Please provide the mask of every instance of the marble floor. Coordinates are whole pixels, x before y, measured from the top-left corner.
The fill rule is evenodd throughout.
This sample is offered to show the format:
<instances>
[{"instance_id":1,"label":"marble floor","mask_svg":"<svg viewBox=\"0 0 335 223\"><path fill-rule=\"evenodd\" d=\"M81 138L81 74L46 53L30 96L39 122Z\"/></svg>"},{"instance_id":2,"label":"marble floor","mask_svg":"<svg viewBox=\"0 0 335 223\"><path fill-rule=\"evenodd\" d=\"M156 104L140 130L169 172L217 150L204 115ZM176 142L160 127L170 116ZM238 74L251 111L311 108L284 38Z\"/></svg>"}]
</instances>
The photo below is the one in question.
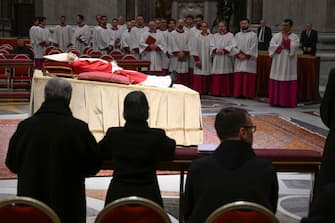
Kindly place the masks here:
<instances>
[{"instance_id":1,"label":"marble floor","mask_svg":"<svg viewBox=\"0 0 335 223\"><path fill-rule=\"evenodd\" d=\"M301 104L296 108L278 108L270 107L265 101L265 99L253 100L204 96L202 100L203 116L214 116L223 106L232 106L246 108L252 115L265 114L277 114L301 127L325 137L328 131L321 121L319 115L319 104ZM312 174L292 173L278 173L279 186L280 186L277 215L281 222L293 223L298 222L300 218L307 215L313 179ZM178 194L179 188L179 175L160 175L158 178L164 201L165 207L169 214L173 222L178 222L178 210L179 198ZM28 116L29 107L27 103L21 102L16 103L4 102L0 102L0 119L22 119ZM87 203L88 208L87 215L87 222L94 222L95 217L99 211L103 208L104 202L103 196L87 196ZM106 192L111 177L94 177L86 179L86 186L87 190ZM0 198L12 194L16 194L16 180L0 180Z\"/></svg>"}]
</instances>

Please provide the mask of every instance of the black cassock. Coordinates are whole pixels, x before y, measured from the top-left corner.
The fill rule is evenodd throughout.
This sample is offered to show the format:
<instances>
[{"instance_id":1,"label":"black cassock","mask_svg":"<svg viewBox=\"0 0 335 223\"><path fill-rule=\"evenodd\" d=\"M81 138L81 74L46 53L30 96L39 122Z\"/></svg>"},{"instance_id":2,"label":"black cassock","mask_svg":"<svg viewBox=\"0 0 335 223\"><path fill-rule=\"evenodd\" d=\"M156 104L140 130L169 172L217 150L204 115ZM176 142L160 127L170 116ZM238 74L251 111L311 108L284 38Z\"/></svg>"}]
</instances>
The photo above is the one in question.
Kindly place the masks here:
<instances>
[{"instance_id":1,"label":"black cassock","mask_svg":"<svg viewBox=\"0 0 335 223\"><path fill-rule=\"evenodd\" d=\"M96 174L100 167L97 143L95 139L89 130L87 124L73 117L71 111L64 101L58 100L44 102L39 110L31 117L21 122L11 139L6 160L6 164L12 172L17 173L18 179L18 195L31 197L41 201L49 205L58 214L61 219L62 223L82 223L86 221L85 177Z\"/></svg>"}]
</instances>

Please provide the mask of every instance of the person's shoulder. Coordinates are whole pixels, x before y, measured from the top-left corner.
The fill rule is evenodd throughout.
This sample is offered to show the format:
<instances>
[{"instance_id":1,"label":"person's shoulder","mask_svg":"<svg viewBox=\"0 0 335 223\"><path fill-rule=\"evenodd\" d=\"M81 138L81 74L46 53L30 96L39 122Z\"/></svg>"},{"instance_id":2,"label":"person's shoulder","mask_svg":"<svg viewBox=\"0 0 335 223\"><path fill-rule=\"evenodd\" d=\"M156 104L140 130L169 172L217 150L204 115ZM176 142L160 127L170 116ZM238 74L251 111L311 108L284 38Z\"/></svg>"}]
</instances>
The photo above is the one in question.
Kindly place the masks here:
<instances>
[{"instance_id":1,"label":"person's shoulder","mask_svg":"<svg viewBox=\"0 0 335 223\"><path fill-rule=\"evenodd\" d=\"M106 133L106 135L113 136L117 135L123 132L124 132L124 127L112 127L108 129Z\"/></svg>"},{"instance_id":2,"label":"person's shoulder","mask_svg":"<svg viewBox=\"0 0 335 223\"><path fill-rule=\"evenodd\" d=\"M258 168L258 169L266 171L267 170L273 171L274 169L273 165L271 160L255 156L251 161L253 166Z\"/></svg>"},{"instance_id":3,"label":"person's shoulder","mask_svg":"<svg viewBox=\"0 0 335 223\"><path fill-rule=\"evenodd\" d=\"M197 172L203 170L207 169L205 168L207 167L211 164L215 162L213 159L213 156L206 156L204 157L203 157L193 160L190 166L189 170L193 172Z\"/></svg>"},{"instance_id":4,"label":"person's shoulder","mask_svg":"<svg viewBox=\"0 0 335 223\"><path fill-rule=\"evenodd\" d=\"M335 86L335 68L332 68L329 73L328 78L328 84L332 84L330 85Z\"/></svg>"},{"instance_id":5,"label":"person's shoulder","mask_svg":"<svg viewBox=\"0 0 335 223\"><path fill-rule=\"evenodd\" d=\"M221 33L216 33L212 34L213 37L218 38L233 38L234 36L234 34L230 32L228 32L223 35L219 34Z\"/></svg>"},{"instance_id":6,"label":"person's shoulder","mask_svg":"<svg viewBox=\"0 0 335 223\"><path fill-rule=\"evenodd\" d=\"M291 33L292 38L297 39L299 39L299 36L297 34L293 33Z\"/></svg>"},{"instance_id":7,"label":"person's shoulder","mask_svg":"<svg viewBox=\"0 0 335 223\"><path fill-rule=\"evenodd\" d=\"M219 37L220 35L220 33L218 32L214 33L213 32L213 37Z\"/></svg>"},{"instance_id":8,"label":"person's shoulder","mask_svg":"<svg viewBox=\"0 0 335 223\"><path fill-rule=\"evenodd\" d=\"M158 128L149 128L149 132L155 134L162 136L166 135L165 130Z\"/></svg>"},{"instance_id":9,"label":"person's shoulder","mask_svg":"<svg viewBox=\"0 0 335 223\"><path fill-rule=\"evenodd\" d=\"M30 30L34 30L38 28L39 27L34 25L30 27Z\"/></svg>"},{"instance_id":10,"label":"person's shoulder","mask_svg":"<svg viewBox=\"0 0 335 223\"><path fill-rule=\"evenodd\" d=\"M36 117L34 116L27 118L23 120L20 122L19 121L18 127L24 127L32 125L33 126L35 125Z\"/></svg>"},{"instance_id":11,"label":"person's shoulder","mask_svg":"<svg viewBox=\"0 0 335 223\"><path fill-rule=\"evenodd\" d=\"M167 33L156 31L156 35L161 36L161 37L170 35L170 33Z\"/></svg>"},{"instance_id":12,"label":"person's shoulder","mask_svg":"<svg viewBox=\"0 0 335 223\"><path fill-rule=\"evenodd\" d=\"M234 37L234 34L232 32L228 32L226 35L230 37Z\"/></svg>"},{"instance_id":13,"label":"person's shoulder","mask_svg":"<svg viewBox=\"0 0 335 223\"><path fill-rule=\"evenodd\" d=\"M252 31L250 31L249 34L250 35L254 37L258 37L257 36L256 32Z\"/></svg>"},{"instance_id":14,"label":"person's shoulder","mask_svg":"<svg viewBox=\"0 0 335 223\"><path fill-rule=\"evenodd\" d=\"M139 29L135 26L131 28L130 32L134 32L138 30Z\"/></svg>"},{"instance_id":15,"label":"person's shoulder","mask_svg":"<svg viewBox=\"0 0 335 223\"><path fill-rule=\"evenodd\" d=\"M72 116L66 116L68 124L69 123L71 123L71 125L77 127L75 128L80 128L85 129L83 128L88 128L88 124L85 122Z\"/></svg>"},{"instance_id":16,"label":"person's shoulder","mask_svg":"<svg viewBox=\"0 0 335 223\"><path fill-rule=\"evenodd\" d=\"M280 32L278 32L272 35L274 36L272 37L277 38L281 38L282 37L282 33Z\"/></svg>"}]
</instances>

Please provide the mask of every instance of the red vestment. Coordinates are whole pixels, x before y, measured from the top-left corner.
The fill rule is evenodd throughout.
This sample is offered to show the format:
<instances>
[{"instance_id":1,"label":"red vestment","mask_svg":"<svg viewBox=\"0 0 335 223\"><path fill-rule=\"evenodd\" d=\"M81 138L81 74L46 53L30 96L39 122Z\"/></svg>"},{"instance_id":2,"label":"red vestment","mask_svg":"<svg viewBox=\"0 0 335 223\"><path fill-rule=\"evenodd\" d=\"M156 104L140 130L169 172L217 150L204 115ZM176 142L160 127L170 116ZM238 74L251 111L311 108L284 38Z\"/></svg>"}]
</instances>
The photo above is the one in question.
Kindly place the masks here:
<instances>
[{"instance_id":1,"label":"red vestment","mask_svg":"<svg viewBox=\"0 0 335 223\"><path fill-rule=\"evenodd\" d=\"M72 65L73 72L79 74L85 72L91 72L95 71L106 72L112 73L112 67L111 63L98 60L77 60L73 61L71 65Z\"/></svg>"},{"instance_id":2,"label":"red vestment","mask_svg":"<svg viewBox=\"0 0 335 223\"><path fill-rule=\"evenodd\" d=\"M103 72L112 73L129 77L132 81L133 83L138 84L142 82L147 79L147 75L136 71L119 69L115 71L113 71L111 62L105 62L101 60L85 60L79 59L81 60L75 60L75 61L71 63L74 74L75 73L79 74L85 72L92 72L96 71Z\"/></svg>"}]
</instances>

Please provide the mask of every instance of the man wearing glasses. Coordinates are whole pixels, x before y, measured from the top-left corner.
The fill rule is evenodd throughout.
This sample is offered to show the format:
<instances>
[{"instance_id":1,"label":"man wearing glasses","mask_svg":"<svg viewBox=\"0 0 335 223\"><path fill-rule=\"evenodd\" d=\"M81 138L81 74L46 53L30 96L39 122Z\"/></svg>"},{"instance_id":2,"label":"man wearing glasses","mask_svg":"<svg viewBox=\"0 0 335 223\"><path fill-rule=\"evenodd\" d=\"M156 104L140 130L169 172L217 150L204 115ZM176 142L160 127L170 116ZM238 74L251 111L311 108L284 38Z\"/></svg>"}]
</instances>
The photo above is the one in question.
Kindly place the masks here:
<instances>
[{"instance_id":1,"label":"man wearing glasses","mask_svg":"<svg viewBox=\"0 0 335 223\"><path fill-rule=\"evenodd\" d=\"M271 106L290 107L297 107L297 55L299 47L299 37L291 31L293 25L293 21L289 19L285 19L282 24L282 31L274 35L270 43L269 54L272 58L272 62L270 74L269 89L269 103Z\"/></svg>"},{"instance_id":2,"label":"man wearing glasses","mask_svg":"<svg viewBox=\"0 0 335 223\"><path fill-rule=\"evenodd\" d=\"M224 108L217 114L215 122L215 128L221 143L212 155L193 161L189 169L185 189L185 219L187 223L204 222L212 212L223 205L236 201L245 201L254 202L264 206L275 213L276 211L278 196L278 185L276 173L272 165L271 161L256 157L252 147L253 139L253 135L256 130L248 113L246 110L237 108Z\"/></svg>"}]
</instances>

